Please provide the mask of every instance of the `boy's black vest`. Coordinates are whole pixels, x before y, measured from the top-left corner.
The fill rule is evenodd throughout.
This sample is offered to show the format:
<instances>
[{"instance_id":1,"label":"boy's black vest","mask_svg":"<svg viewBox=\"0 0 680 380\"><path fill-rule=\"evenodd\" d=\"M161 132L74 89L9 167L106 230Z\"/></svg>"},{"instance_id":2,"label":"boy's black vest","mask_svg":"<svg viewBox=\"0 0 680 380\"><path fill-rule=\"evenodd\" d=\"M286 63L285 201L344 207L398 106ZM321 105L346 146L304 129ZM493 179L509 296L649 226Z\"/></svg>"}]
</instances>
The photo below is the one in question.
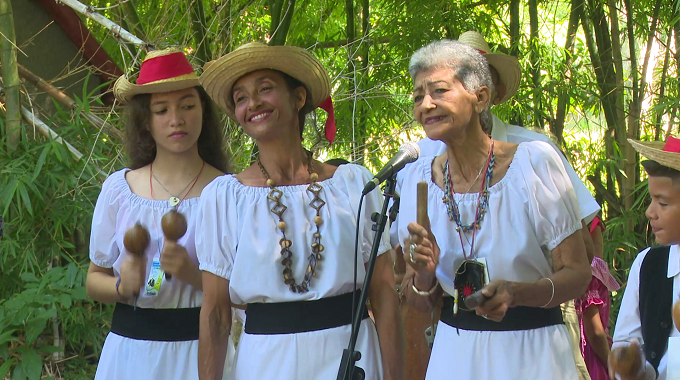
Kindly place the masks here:
<instances>
[{"instance_id":1,"label":"boy's black vest","mask_svg":"<svg viewBox=\"0 0 680 380\"><path fill-rule=\"evenodd\" d=\"M672 316L673 278L668 278L667 274L670 251L670 246L659 246L650 248L641 265L639 282L639 308L642 334L646 359L651 363L657 372L660 361L667 349L668 340L673 325Z\"/></svg>"}]
</instances>

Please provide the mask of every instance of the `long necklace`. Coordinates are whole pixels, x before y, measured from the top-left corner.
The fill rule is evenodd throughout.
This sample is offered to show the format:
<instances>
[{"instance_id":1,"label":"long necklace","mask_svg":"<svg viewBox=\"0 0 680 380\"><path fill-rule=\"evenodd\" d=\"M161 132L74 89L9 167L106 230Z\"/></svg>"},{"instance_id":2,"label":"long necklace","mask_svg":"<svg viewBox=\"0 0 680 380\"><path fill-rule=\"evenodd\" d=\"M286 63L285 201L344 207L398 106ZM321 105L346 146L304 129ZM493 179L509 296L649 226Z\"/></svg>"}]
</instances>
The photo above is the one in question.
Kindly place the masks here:
<instances>
[{"instance_id":1,"label":"long necklace","mask_svg":"<svg viewBox=\"0 0 680 380\"><path fill-rule=\"evenodd\" d=\"M472 232L472 241L470 245L470 258L472 258L474 251L474 244L477 231L480 227L488 208L489 188L495 163L494 140L491 139L486 163L484 167L486 168L486 174L482 181L475 213L475 218L471 224L463 224L462 222L458 206L455 200L455 192L450 173L448 158L443 169L443 174L446 194L443 198L450 220L456 222L456 231L458 232L464 257L467 260L467 256L462 237L463 233Z\"/></svg>"},{"instance_id":2,"label":"long necklace","mask_svg":"<svg viewBox=\"0 0 680 380\"><path fill-rule=\"evenodd\" d=\"M200 170L196 177L187 184L184 189L179 192L179 195L176 195L168 190L162 183L155 175L153 171L152 162L150 165L150 171L151 175L149 179L152 199L154 199L154 195L152 181L151 177L157 181L161 188L171 195L170 199L168 200L171 207L178 207L179 205L186 197L191 191L198 180L205 166L205 161L202 161L202 165ZM180 200L181 194L185 192L190 185L192 186Z\"/></svg>"},{"instance_id":3,"label":"long necklace","mask_svg":"<svg viewBox=\"0 0 680 380\"><path fill-rule=\"evenodd\" d=\"M317 212L314 221L317 230L313 233L311 248L312 253L308 256L308 265L303 279L301 283L297 284L291 268L292 264L292 252L290 249L292 245L292 241L287 239L285 231L287 226L283 219L283 215L287 208L281 201L282 191L276 188L276 184L271 178L258 157L257 163L266 180L267 186L271 188L267 198L275 203L270 211L278 217L279 221L277 226L284 237L279 241L281 248L280 254L282 258L281 263L284 267L283 272L283 276L284 284L288 285L291 291L295 293L305 293L309 290L311 279L316 276L316 269L318 261L322 260L321 252L325 249L321 243L320 225L323 221L320 215L320 212L325 203L319 195L323 187L317 183L318 178L318 174L313 171L313 164L311 152L307 152L308 158L308 170L310 183L306 190L313 195L313 200L308 204Z\"/></svg>"}]
</instances>

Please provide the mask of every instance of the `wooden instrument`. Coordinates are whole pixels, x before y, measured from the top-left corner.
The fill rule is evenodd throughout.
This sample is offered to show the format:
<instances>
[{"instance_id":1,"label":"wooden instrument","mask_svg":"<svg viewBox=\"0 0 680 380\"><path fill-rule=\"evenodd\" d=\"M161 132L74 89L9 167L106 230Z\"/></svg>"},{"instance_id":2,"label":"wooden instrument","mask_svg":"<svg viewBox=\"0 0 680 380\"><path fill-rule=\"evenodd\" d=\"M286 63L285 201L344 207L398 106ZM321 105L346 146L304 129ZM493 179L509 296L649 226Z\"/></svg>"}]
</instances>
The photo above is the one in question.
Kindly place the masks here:
<instances>
[{"instance_id":1,"label":"wooden instrument","mask_svg":"<svg viewBox=\"0 0 680 380\"><path fill-rule=\"evenodd\" d=\"M677 302L676 302L673 308L673 318L676 329L678 329L680 332L680 300Z\"/></svg>"},{"instance_id":2,"label":"wooden instrument","mask_svg":"<svg viewBox=\"0 0 680 380\"><path fill-rule=\"evenodd\" d=\"M641 349L636 341L633 341L628 347L618 347L611 351L609 359L610 365L614 373L618 374L623 378L629 379L634 378L641 372L643 364L642 353Z\"/></svg>"},{"instance_id":3,"label":"wooden instrument","mask_svg":"<svg viewBox=\"0 0 680 380\"><path fill-rule=\"evenodd\" d=\"M123 243L125 248L135 260L140 259L144 256L144 253L150 242L150 236L147 229L139 223L136 223L134 227L130 228L125 234ZM134 294L136 298L139 293L139 289Z\"/></svg>"},{"instance_id":4,"label":"wooden instrument","mask_svg":"<svg viewBox=\"0 0 680 380\"><path fill-rule=\"evenodd\" d=\"M425 228L429 229L429 222L427 206L428 208L428 185L426 181L421 181L417 183L417 223Z\"/></svg>"},{"instance_id":5,"label":"wooden instrument","mask_svg":"<svg viewBox=\"0 0 680 380\"><path fill-rule=\"evenodd\" d=\"M175 209L172 209L162 217L161 224L162 229L164 234L167 239L176 242L182 237L184 236L187 230L187 222L185 217ZM166 279L170 280L172 277L172 275L167 273L165 275Z\"/></svg>"}]
</instances>

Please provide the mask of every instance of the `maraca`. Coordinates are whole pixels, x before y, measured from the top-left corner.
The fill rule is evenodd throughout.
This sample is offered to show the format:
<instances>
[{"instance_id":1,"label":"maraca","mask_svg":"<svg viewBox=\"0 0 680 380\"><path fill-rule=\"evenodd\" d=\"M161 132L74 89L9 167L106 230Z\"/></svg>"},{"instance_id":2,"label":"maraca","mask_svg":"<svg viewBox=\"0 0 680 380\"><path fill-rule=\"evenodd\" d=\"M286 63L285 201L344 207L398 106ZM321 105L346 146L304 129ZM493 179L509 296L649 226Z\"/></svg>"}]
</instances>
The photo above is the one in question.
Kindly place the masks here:
<instances>
[{"instance_id":1,"label":"maraca","mask_svg":"<svg viewBox=\"0 0 680 380\"><path fill-rule=\"evenodd\" d=\"M619 347L611 351L609 358L609 364L615 373L620 375L624 379L632 379L640 373L643 365L641 351L637 342L633 341L628 347Z\"/></svg>"},{"instance_id":2,"label":"maraca","mask_svg":"<svg viewBox=\"0 0 680 380\"><path fill-rule=\"evenodd\" d=\"M676 302L673 308L673 317L674 323L677 329L680 331L680 300Z\"/></svg>"},{"instance_id":3,"label":"maraca","mask_svg":"<svg viewBox=\"0 0 680 380\"><path fill-rule=\"evenodd\" d=\"M136 223L134 227L130 228L125 234L123 243L125 248L135 259L139 259L143 257L145 251L149 244L150 240L150 236L148 230L143 226L139 223ZM135 296L138 296L139 291L138 290L135 292Z\"/></svg>"},{"instance_id":4,"label":"maraca","mask_svg":"<svg viewBox=\"0 0 680 380\"><path fill-rule=\"evenodd\" d=\"M167 239L176 242L186 233L187 229L187 222L185 217L175 209L172 209L162 217L161 224L162 229L164 234ZM168 280L172 278L171 274L166 273L166 277Z\"/></svg>"}]
</instances>

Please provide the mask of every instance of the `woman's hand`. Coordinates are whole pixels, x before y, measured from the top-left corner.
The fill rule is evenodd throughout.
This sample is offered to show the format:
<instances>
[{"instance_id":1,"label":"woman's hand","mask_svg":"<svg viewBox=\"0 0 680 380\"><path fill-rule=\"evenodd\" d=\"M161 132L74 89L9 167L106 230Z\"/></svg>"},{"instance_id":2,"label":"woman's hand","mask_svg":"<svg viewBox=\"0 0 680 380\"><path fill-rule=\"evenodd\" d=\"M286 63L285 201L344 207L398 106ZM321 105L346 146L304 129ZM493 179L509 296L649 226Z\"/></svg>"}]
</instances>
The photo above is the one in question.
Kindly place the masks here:
<instances>
[{"instance_id":1,"label":"woman's hand","mask_svg":"<svg viewBox=\"0 0 680 380\"><path fill-rule=\"evenodd\" d=\"M120 271L120 283L118 287L119 296L125 299L130 299L134 296L138 296L145 283L146 277L146 257L129 254L123 259Z\"/></svg>"},{"instance_id":2,"label":"woman's hand","mask_svg":"<svg viewBox=\"0 0 680 380\"><path fill-rule=\"evenodd\" d=\"M515 306L515 288L514 283L502 279L492 281L485 287L481 291L486 299L483 303L475 308L476 314L488 319L499 322L503 319L508 309Z\"/></svg>"},{"instance_id":3,"label":"woman's hand","mask_svg":"<svg viewBox=\"0 0 680 380\"><path fill-rule=\"evenodd\" d=\"M161 253L160 259L161 269L167 274L172 275L173 279L176 278L188 284L196 285L196 282L201 276L200 272L195 264L191 259L186 248L176 242L166 238Z\"/></svg>"},{"instance_id":4,"label":"woman's hand","mask_svg":"<svg viewBox=\"0 0 680 380\"><path fill-rule=\"evenodd\" d=\"M419 290L426 291L434 286L436 274L435 273L439 260L440 251L433 234L430 229L422 226L413 222L408 225L408 229L410 236L404 242L404 259L408 265L412 267L416 273L414 283Z\"/></svg>"}]
</instances>

